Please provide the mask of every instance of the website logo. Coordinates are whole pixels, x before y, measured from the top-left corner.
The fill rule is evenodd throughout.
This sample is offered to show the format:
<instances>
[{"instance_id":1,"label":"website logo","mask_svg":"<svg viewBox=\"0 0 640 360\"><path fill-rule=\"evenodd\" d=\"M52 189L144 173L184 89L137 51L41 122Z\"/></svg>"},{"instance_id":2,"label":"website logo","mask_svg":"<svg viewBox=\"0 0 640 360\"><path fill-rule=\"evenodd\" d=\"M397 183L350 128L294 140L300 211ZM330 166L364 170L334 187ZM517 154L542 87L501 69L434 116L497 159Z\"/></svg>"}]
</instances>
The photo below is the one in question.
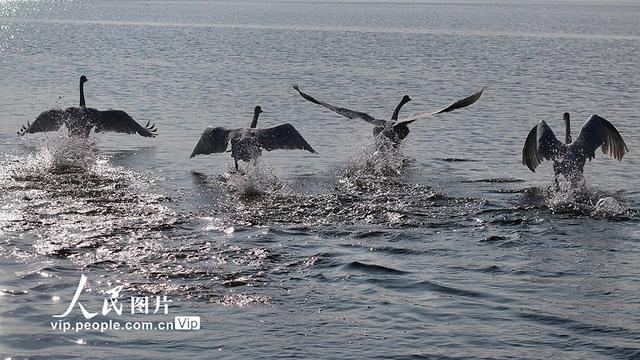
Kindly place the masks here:
<instances>
[{"instance_id":1,"label":"website logo","mask_svg":"<svg viewBox=\"0 0 640 360\"><path fill-rule=\"evenodd\" d=\"M52 317L61 319L50 323L52 330L65 332L72 331L76 332L85 331L98 331L102 332L128 330L141 331L158 330L162 331L171 330L200 330L200 316L175 316L173 320L161 321L123 321L103 318L109 315L113 316L134 315L146 316L153 315L169 315L169 305L174 301L165 295L147 296L136 296L122 297L124 286L119 285L105 291L106 297L102 300L102 307L92 307L82 301L82 297L88 278L82 274L75 292L64 313L53 315ZM77 307L85 320L94 320L92 321L68 321L63 319L72 314Z\"/></svg>"}]
</instances>

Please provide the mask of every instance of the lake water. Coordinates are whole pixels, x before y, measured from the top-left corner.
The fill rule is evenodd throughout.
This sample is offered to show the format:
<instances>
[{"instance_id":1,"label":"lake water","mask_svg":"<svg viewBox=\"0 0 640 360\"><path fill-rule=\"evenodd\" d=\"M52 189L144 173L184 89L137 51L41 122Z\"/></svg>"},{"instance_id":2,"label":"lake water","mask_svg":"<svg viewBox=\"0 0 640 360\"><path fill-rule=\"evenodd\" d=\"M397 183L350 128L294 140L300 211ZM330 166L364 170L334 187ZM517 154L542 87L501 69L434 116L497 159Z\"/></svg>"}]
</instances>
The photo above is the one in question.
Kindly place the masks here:
<instances>
[{"instance_id":1,"label":"lake water","mask_svg":"<svg viewBox=\"0 0 640 360\"><path fill-rule=\"evenodd\" d=\"M249 2L184 1L0 1L0 355L16 359L85 358L173 359L178 358L550 358L640 358L640 159L640 94L640 6L631 2L379 2L287 1ZM621 163L598 154L585 168L587 188L577 192L554 192L551 164L545 161L535 174L521 164L521 150L529 130L542 118L563 138L562 112L572 112L574 139L584 121L594 112L616 124L631 151ZM257 166L242 164L247 176L234 173L230 153L188 158L205 126L246 127L257 104L264 108L259 127L291 122L318 152L266 151ZM114 134L94 135L86 143L69 140L63 132L16 137L16 130L46 109L77 105L78 77L84 73L90 80L85 86L88 107L123 109L141 122L155 121L160 135L154 139ZM304 100L291 87L291 82L320 99L387 119L404 93L412 97L400 115L438 109L485 86L483 97L471 107L411 124L411 132L397 153L375 153L369 124L346 119ZM65 331L52 328L52 323L86 321L78 304L94 314L120 285L119 302L89 321L173 323L175 316L200 316L200 330L149 330ZM130 298L148 298L148 313L131 313ZM72 312L60 319L72 300L83 274L88 279Z\"/></svg>"}]
</instances>

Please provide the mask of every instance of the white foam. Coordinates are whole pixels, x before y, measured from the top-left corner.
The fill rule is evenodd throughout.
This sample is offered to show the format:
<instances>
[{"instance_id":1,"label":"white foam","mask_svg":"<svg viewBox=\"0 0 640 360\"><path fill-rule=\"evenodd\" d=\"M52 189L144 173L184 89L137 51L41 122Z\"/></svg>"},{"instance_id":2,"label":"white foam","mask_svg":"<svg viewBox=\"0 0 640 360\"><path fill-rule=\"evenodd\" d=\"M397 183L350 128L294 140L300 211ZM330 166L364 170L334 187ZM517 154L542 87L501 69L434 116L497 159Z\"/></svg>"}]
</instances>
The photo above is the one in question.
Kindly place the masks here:
<instances>
[{"instance_id":1,"label":"white foam","mask_svg":"<svg viewBox=\"0 0 640 360\"><path fill-rule=\"evenodd\" d=\"M273 169L264 165L259 160L255 163L250 163L239 171L234 171L224 174L228 184L242 197L252 197L275 192L285 188L285 184L274 174Z\"/></svg>"},{"instance_id":2,"label":"white foam","mask_svg":"<svg viewBox=\"0 0 640 360\"><path fill-rule=\"evenodd\" d=\"M597 202L592 215L608 216L612 216L621 215L626 213L628 209L621 202L614 198L609 196L609 197L600 198Z\"/></svg>"}]
</instances>

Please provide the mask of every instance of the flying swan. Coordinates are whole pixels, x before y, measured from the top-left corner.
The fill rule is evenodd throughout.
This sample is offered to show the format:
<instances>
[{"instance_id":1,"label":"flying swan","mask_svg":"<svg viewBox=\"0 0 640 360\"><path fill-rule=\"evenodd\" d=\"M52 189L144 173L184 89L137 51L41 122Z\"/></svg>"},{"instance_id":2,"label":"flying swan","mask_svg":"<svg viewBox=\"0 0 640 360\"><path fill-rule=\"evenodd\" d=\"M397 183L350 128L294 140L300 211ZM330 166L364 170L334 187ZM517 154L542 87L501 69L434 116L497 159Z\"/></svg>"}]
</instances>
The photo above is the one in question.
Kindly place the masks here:
<instances>
[{"instance_id":1,"label":"flying swan","mask_svg":"<svg viewBox=\"0 0 640 360\"><path fill-rule=\"evenodd\" d=\"M482 94L484 88L472 95L463 99L457 101L447 107L437 111L418 113L403 119L397 119L400 108L407 102L411 100L409 96L405 95L395 110L391 120L376 119L366 113L352 110L336 106L330 104L316 99L300 90L298 84L292 84L293 88L305 99L313 103L323 106L336 113L350 119L358 119L363 120L374 125L373 133L375 138L381 134L397 144L401 142L409 133L408 125L417 120L425 118L438 114L448 112L468 106L476 102Z\"/></svg>"},{"instance_id":2,"label":"flying swan","mask_svg":"<svg viewBox=\"0 0 640 360\"><path fill-rule=\"evenodd\" d=\"M586 160L594 159L597 148L601 147L603 154L621 161L628 149L622 137L612 123L597 115L593 114L583 126L577 139L572 142L569 113L564 113L565 133L565 144L558 140L554 133L544 120L540 122L532 128L527 137L522 152L522 163L534 173L536 168L544 160L552 160L557 185L558 175L563 175L574 183L582 179L583 171Z\"/></svg>"},{"instance_id":3,"label":"flying swan","mask_svg":"<svg viewBox=\"0 0 640 360\"><path fill-rule=\"evenodd\" d=\"M144 127L137 123L132 117L122 110L99 110L92 108L87 108L84 95L84 83L88 81L85 75L80 76L80 102L79 107L71 107L64 110L60 109L54 109L45 111L40 114L32 124L28 122L17 131L18 137L30 133L57 131L63 124L67 128L71 137L79 136L82 137L87 137L93 128L96 133L103 132L111 132L131 134L138 134L144 137L155 137L157 129L155 128L155 124L149 126L149 121Z\"/></svg>"},{"instance_id":4,"label":"flying swan","mask_svg":"<svg viewBox=\"0 0 640 360\"><path fill-rule=\"evenodd\" d=\"M286 149L293 150L295 149L306 150L312 153L317 153L293 126L288 123L269 128L256 128L259 116L262 111L261 106L255 106L253 119L249 128L228 129L223 127L209 127L205 129L201 136L190 157L192 158L200 154L222 153L226 151L230 142L231 144L231 155L235 162L235 167L238 171L238 161L241 160L247 162L257 159L261 154L262 149L269 151L280 149Z\"/></svg>"}]
</instances>

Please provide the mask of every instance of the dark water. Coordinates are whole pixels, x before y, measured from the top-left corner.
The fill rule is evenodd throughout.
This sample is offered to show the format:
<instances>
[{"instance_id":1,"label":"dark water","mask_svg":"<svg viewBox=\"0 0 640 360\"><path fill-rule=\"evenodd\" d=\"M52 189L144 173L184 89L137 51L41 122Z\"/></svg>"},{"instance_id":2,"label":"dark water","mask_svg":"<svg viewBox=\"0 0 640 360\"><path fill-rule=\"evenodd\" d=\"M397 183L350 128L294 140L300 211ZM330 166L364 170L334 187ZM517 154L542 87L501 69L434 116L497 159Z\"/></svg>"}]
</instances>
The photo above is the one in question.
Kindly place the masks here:
<instances>
[{"instance_id":1,"label":"dark water","mask_svg":"<svg viewBox=\"0 0 640 360\"><path fill-rule=\"evenodd\" d=\"M640 7L632 3L458 3L126 1L0 1L0 355L12 358L428 358L640 358L640 237L638 171L640 80L637 65L640 37ZM543 118L562 136L562 112L571 111L576 125L595 112L615 123L631 150L622 163L599 156L586 166L587 188L555 193L549 162L534 174L521 164L521 149L529 129ZM204 126L247 126L255 104L263 107L261 126L292 122L319 153L271 152L243 176L233 173L229 153L187 159ZM77 143L62 133L16 138L15 131L45 108L75 106L79 74L89 77L85 90L89 107L124 109L137 119L155 121L161 135L155 139L107 134ZM404 93L413 98L402 114L433 110L486 86L482 100L467 109L411 124L412 132L397 153L375 153L368 124L348 121L300 98L289 86L294 81L314 96L387 118ZM200 331L58 331L49 324L66 309L83 274L89 279L80 301L92 312L100 310L107 291L121 284L125 314L97 315L96 321L172 321L175 315L201 316ZM168 314L127 314L130 296L169 297ZM77 306L66 320L85 321Z\"/></svg>"}]
</instances>

